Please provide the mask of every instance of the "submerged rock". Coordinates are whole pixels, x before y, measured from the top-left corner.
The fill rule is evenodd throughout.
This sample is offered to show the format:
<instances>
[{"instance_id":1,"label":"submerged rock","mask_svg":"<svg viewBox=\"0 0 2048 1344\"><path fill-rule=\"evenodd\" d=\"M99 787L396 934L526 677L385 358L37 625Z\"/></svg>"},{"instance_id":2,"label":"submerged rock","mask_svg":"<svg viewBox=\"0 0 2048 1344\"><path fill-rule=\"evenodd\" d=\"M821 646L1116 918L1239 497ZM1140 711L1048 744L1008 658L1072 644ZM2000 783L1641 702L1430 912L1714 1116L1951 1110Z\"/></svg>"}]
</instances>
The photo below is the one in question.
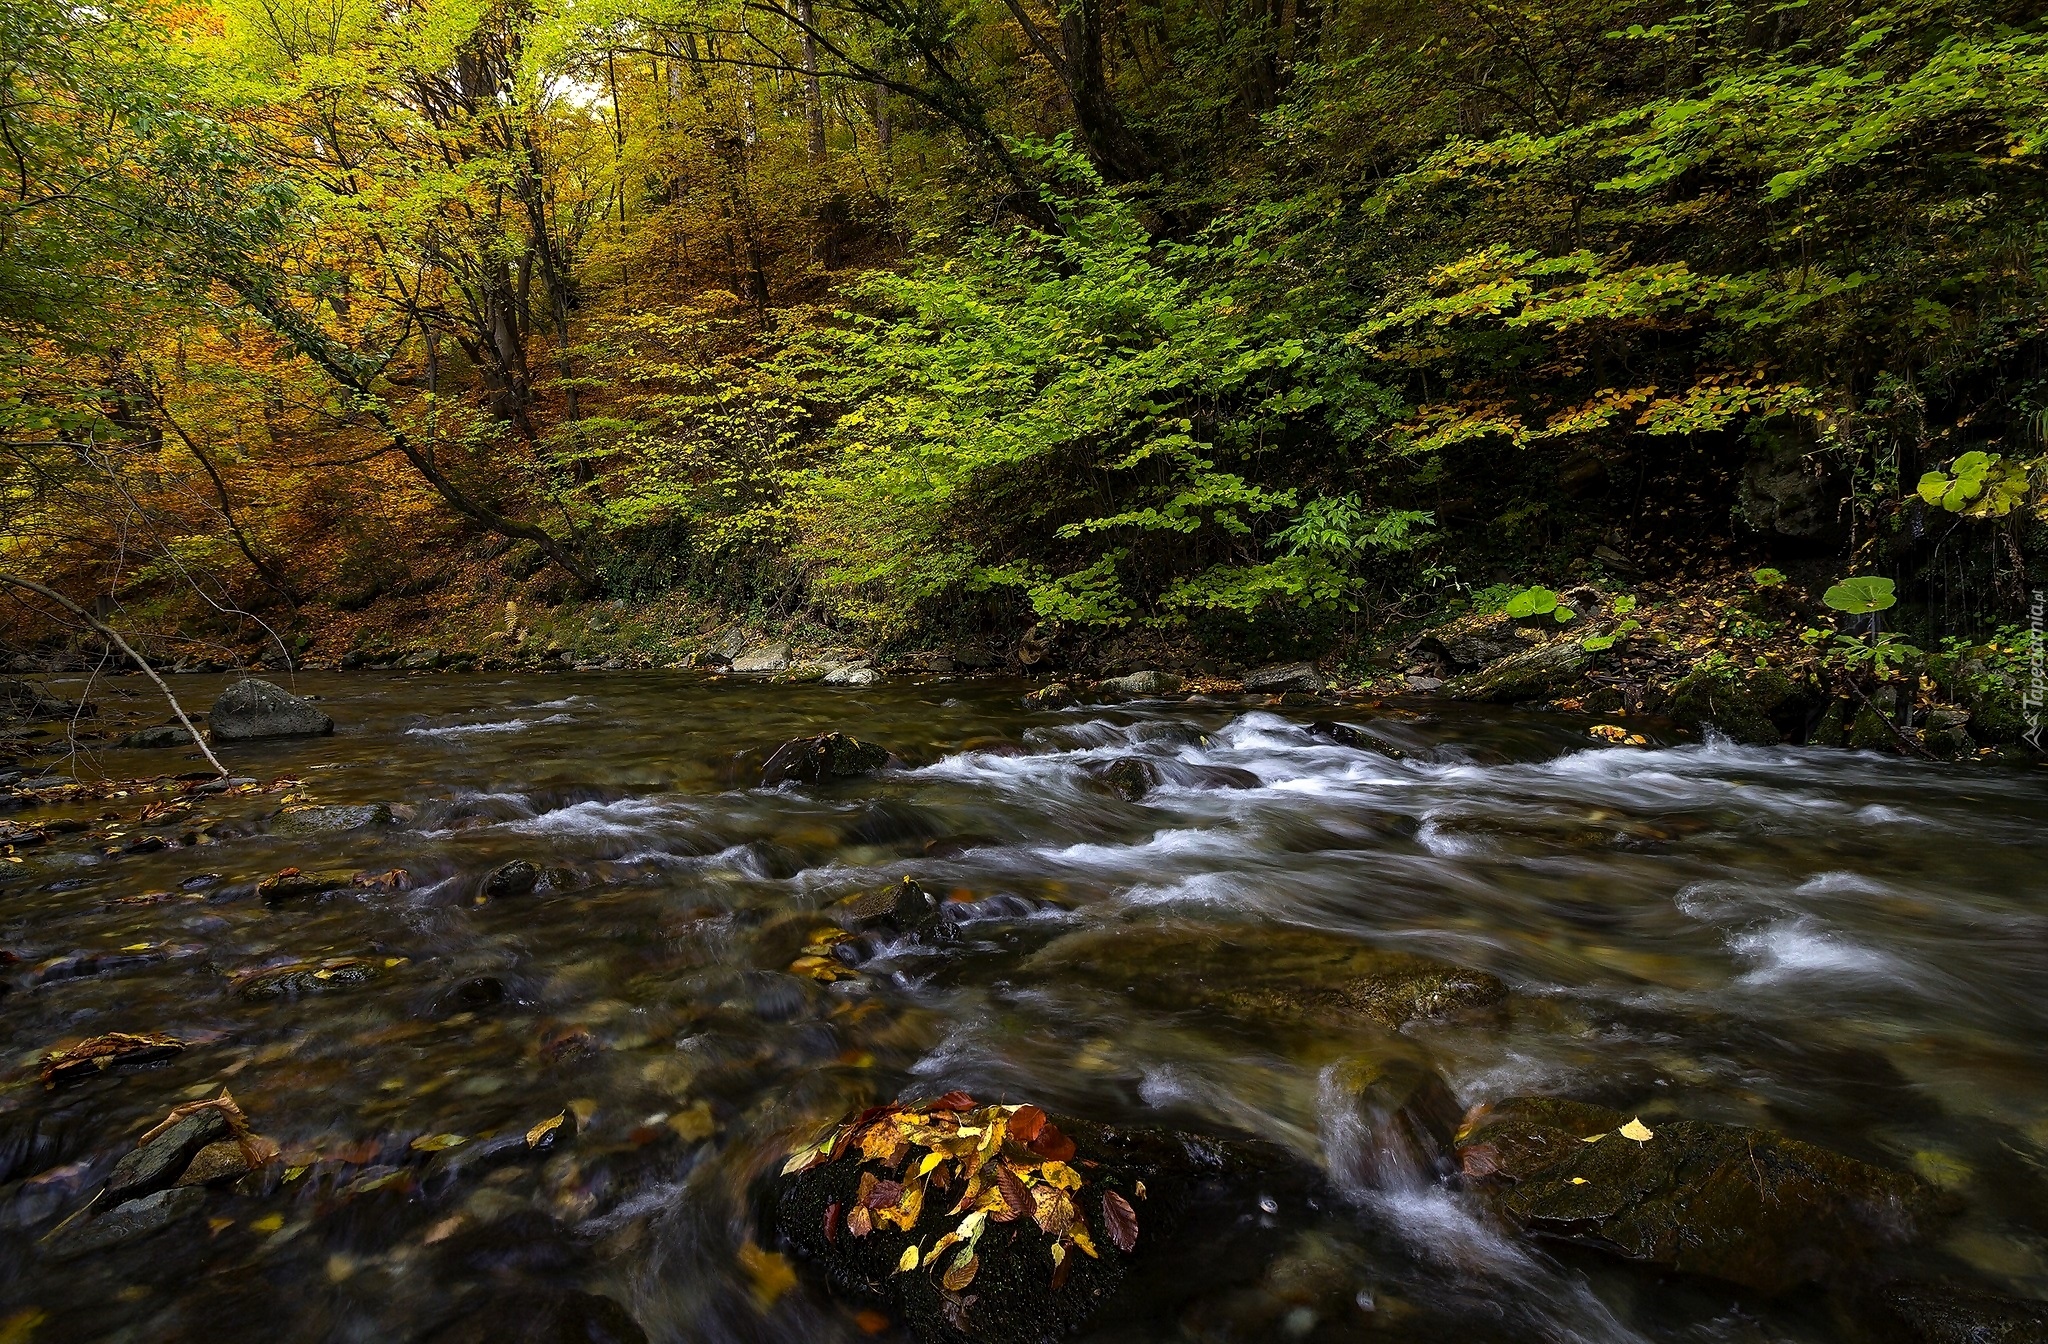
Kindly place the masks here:
<instances>
[{"instance_id":1,"label":"submerged rock","mask_svg":"<svg viewBox=\"0 0 2048 1344\"><path fill-rule=\"evenodd\" d=\"M859 777L882 769L890 758L887 750L844 733L831 732L814 737L794 739L783 744L768 759L763 768L762 786L773 787L787 781L821 783L834 779Z\"/></svg>"},{"instance_id":2,"label":"submerged rock","mask_svg":"<svg viewBox=\"0 0 2048 1344\"><path fill-rule=\"evenodd\" d=\"M1568 1100L1512 1099L1485 1109L1461 1130L1459 1156L1463 1172L1508 1218L1529 1232L1599 1249L1626 1259L1716 1278L1771 1294L1833 1276L1873 1250L1914 1240L1935 1212L1935 1193L1925 1182L1766 1131L1700 1121L1664 1120L1652 1128L1615 1111Z\"/></svg>"},{"instance_id":3,"label":"submerged rock","mask_svg":"<svg viewBox=\"0 0 2048 1344\"><path fill-rule=\"evenodd\" d=\"M382 968L378 962L366 958L344 957L300 962L243 972L232 978L230 987L244 999L285 998L366 983L381 974Z\"/></svg>"},{"instance_id":4,"label":"submerged rock","mask_svg":"<svg viewBox=\"0 0 2048 1344\"><path fill-rule=\"evenodd\" d=\"M327 735L334 731L334 721L310 701L263 680L250 678L235 682L215 700L208 717L209 735L216 744L272 738Z\"/></svg>"},{"instance_id":5,"label":"submerged rock","mask_svg":"<svg viewBox=\"0 0 2048 1344\"><path fill-rule=\"evenodd\" d=\"M199 1188L163 1189L152 1194L120 1203L99 1216L72 1224L50 1240L47 1251L56 1258L69 1258L139 1240L198 1212L206 1196Z\"/></svg>"},{"instance_id":6,"label":"submerged rock","mask_svg":"<svg viewBox=\"0 0 2048 1344\"><path fill-rule=\"evenodd\" d=\"M2048 1339L2048 1302L2021 1300L1940 1283L1895 1282L1855 1294L1850 1303L1857 1335L1873 1344L1908 1341L1918 1344L2040 1344Z\"/></svg>"},{"instance_id":7,"label":"submerged rock","mask_svg":"<svg viewBox=\"0 0 2048 1344\"><path fill-rule=\"evenodd\" d=\"M1121 757L1093 770L1094 777L1111 792L1128 801L1139 801L1158 786L1206 789L1259 788L1261 781L1255 773L1234 767L1132 757Z\"/></svg>"},{"instance_id":8,"label":"submerged rock","mask_svg":"<svg viewBox=\"0 0 2048 1344\"><path fill-rule=\"evenodd\" d=\"M1254 1019L1338 1027L1365 1025L1393 1028L1413 1020L1496 1006L1506 1001L1506 986L1495 976L1411 953L1384 949L1332 934L1299 928L1119 926L1069 935L1046 945L1026 963L1032 970L1128 988L1138 999L1172 1009L1199 1005Z\"/></svg>"},{"instance_id":9,"label":"submerged rock","mask_svg":"<svg viewBox=\"0 0 2048 1344\"><path fill-rule=\"evenodd\" d=\"M939 916L941 901L907 876L898 883L855 894L828 907L826 913L857 932L883 928L900 933L915 932L928 926Z\"/></svg>"},{"instance_id":10,"label":"submerged rock","mask_svg":"<svg viewBox=\"0 0 2048 1344\"><path fill-rule=\"evenodd\" d=\"M1068 707L1075 703L1077 697L1071 686L1064 682L1053 682L1023 696L1024 707L1032 709L1056 709Z\"/></svg>"},{"instance_id":11,"label":"submerged rock","mask_svg":"<svg viewBox=\"0 0 2048 1344\"><path fill-rule=\"evenodd\" d=\"M1328 1067L1322 1076L1322 1108L1327 1118L1323 1139L1326 1164L1345 1186L1354 1189L1397 1189L1447 1178L1457 1171L1456 1135L1464 1112L1439 1073L1415 1061L1397 1057L1390 1059L1352 1058Z\"/></svg>"},{"instance_id":12,"label":"submerged rock","mask_svg":"<svg viewBox=\"0 0 2048 1344\"><path fill-rule=\"evenodd\" d=\"M192 734L181 725L173 723L148 727L127 734L114 744L119 748L130 749L162 749L193 745L195 740Z\"/></svg>"},{"instance_id":13,"label":"submerged rock","mask_svg":"<svg viewBox=\"0 0 2048 1344\"><path fill-rule=\"evenodd\" d=\"M255 889L257 895L273 905L290 900L308 898L353 888L356 884L354 870L331 870L309 873L293 868L287 868L258 883Z\"/></svg>"}]
</instances>

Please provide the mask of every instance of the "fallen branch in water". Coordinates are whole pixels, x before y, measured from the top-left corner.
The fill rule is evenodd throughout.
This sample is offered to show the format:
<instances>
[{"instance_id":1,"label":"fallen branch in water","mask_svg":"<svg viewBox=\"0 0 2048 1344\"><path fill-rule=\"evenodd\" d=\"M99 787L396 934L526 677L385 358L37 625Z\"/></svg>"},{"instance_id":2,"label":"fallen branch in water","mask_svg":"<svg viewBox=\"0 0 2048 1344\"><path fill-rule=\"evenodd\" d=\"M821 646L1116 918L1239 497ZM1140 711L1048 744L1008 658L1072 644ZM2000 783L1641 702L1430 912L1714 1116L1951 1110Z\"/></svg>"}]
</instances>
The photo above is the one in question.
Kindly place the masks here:
<instances>
[{"instance_id":1,"label":"fallen branch in water","mask_svg":"<svg viewBox=\"0 0 2048 1344\"><path fill-rule=\"evenodd\" d=\"M168 685L142 656L133 649L119 633L64 595L40 583L0 572L0 582L26 590L58 604L91 626L104 638L114 645L156 685L170 705L179 722L220 777L227 778L231 774L214 754L201 734L196 730Z\"/></svg>"}]
</instances>

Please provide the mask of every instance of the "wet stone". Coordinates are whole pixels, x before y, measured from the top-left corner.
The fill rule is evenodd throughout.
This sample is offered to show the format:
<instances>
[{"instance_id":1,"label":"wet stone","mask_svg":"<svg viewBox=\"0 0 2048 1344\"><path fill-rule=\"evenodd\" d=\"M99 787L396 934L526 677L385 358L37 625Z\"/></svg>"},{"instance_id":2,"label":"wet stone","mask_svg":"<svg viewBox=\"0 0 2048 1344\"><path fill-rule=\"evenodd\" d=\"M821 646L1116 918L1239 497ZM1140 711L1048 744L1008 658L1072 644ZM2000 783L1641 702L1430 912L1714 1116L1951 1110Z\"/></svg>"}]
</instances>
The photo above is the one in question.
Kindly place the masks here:
<instances>
[{"instance_id":1,"label":"wet stone","mask_svg":"<svg viewBox=\"0 0 2048 1344\"><path fill-rule=\"evenodd\" d=\"M1175 675L1154 670L1142 670L1124 676L1106 679L1096 683L1093 690L1115 696L1138 698L1164 695L1180 691L1184 684L1181 678Z\"/></svg>"},{"instance_id":2,"label":"wet stone","mask_svg":"<svg viewBox=\"0 0 2048 1344\"><path fill-rule=\"evenodd\" d=\"M197 1151L175 1183L175 1187L199 1186L239 1178L253 1169L242 1143L232 1140L220 1140L208 1144Z\"/></svg>"},{"instance_id":3,"label":"wet stone","mask_svg":"<svg viewBox=\"0 0 2048 1344\"><path fill-rule=\"evenodd\" d=\"M794 739L783 744L768 759L763 767L762 785L767 788L791 781L813 784L871 774L883 768L890 758L887 750L844 733L832 732L814 737Z\"/></svg>"},{"instance_id":4,"label":"wet stone","mask_svg":"<svg viewBox=\"0 0 2048 1344\"><path fill-rule=\"evenodd\" d=\"M479 891L477 903L532 894L540 883L542 874L538 866L524 859L516 859L502 865L486 876Z\"/></svg>"},{"instance_id":5,"label":"wet stone","mask_svg":"<svg viewBox=\"0 0 2048 1344\"><path fill-rule=\"evenodd\" d=\"M194 737L180 724L164 724L137 730L122 737L115 745L125 749L163 749L194 745Z\"/></svg>"},{"instance_id":6,"label":"wet stone","mask_svg":"<svg viewBox=\"0 0 2048 1344\"><path fill-rule=\"evenodd\" d=\"M118 1204L98 1216L72 1224L47 1243L50 1255L62 1259L108 1249L142 1239L198 1212L206 1200L203 1191L197 1188L166 1189Z\"/></svg>"},{"instance_id":7,"label":"wet stone","mask_svg":"<svg viewBox=\"0 0 2048 1344\"><path fill-rule=\"evenodd\" d=\"M1513 1099L1488 1108L1461 1133L1460 1160L1464 1173L1510 1220L1532 1233L1588 1246L1628 1259L1732 1282L1770 1294L1838 1275L1879 1248L1915 1241L1936 1212L1935 1192L1916 1177L1875 1167L1797 1140L1748 1127L1666 1119L1631 1136L1628 1116L1601 1107L1564 1101Z\"/></svg>"},{"instance_id":8,"label":"wet stone","mask_svg":"<svg viewBox=\"0 0 2048 1344\"><path fill-rule=\"evenodd\" d=\"M1169 926L1165 927L1116 927L1071 935L1049 944L1026 963L1036 971L1125 987L1141 1001L1168 1007L1204 1006L1251 1019L1297 1024L1398 1027L1407 1022L1496 1007L1506 1000L1506 986L1495 976L1411 953L1383 949L1332 934L1294 928Z\"/></svg>"},{"instance_id":9,"label":"wet stone","mask_svg":"<svg viewBox=\"0 0 2048 1344\"><path fill-rule=\"evenodd\" d=\"M829 907L826 913L847 927L860 931L884 929L900 933L909 933L926 927L939 916L941 904L939 899L907 876L899 882L849 896Z\"/></svg>"},{"instance_id":10,"label":"wet stone","mask_svg":"<svg viewBox=\"0 0 2048 1344\"><path fill-rule=\"evenodd\" d=\"M1245 674L1242 685L1246 691L1281 693L1291 691L1318 692L1324 689L1323 679L1311 663L1304 662L1264 665Z\"/></svg>"},{"instance_id":11,"label":"wet stone","mask_svg":"<svg viewBox=\"0 0 2048 1344\"><path fill-rule=\"evenodd\" d=\"M1851 1309L1859 1336L1873 1344L1883 1341L1909 1341L1913 1344L2040 1344L2048 1339L2048 1302L2022 1300L1948 1284L1925 1282L1895 1282L1853 1295Z\"/></svg>"},{"instance_id":12,"label":"wet stone","mask_svg":"<svg viewBox=\"0 0 2048 1344\"><path fill-rule=\"evenodd\" d=\"M228 687L215 701L208 716L209 736L217 743L230 743L260 739L328 735L334 731L334 721L310 701L266 681L246 678Z\"/></svg>"},{"instance_id":13,"label":"wet stone","mask_svg":"<svg viewBox=\"0 0 2048 1344\"><path fill-rule=\"evenodd\" d=\"M1329 1118L1323 1140L1329 1168L1351 1189L1397 1189L1447 1178L1459 1169L1454 1142L1464 1111L1441 1076L1416 1060L1400 1059L1350 1059L1328 1067L1323 1076L1323 1111Z\"/></svg>"},{"instance_id":14,"label":"wet stone","mask_svg":"<svg viewBox=\"0 0 2048 1344\"><path fill-rule=\"evenodd\" d=\"M186 1116L122 1158L109 1178L104 1198L114 1203L170 1187L202 1148L228 1136L229 1129L225 1116L218 1108L207 1108Z\"/></svg>"},{"instance_id":15,"label":"wet stone","mask_svg":"<svg viewBox=\"0 0 2048 1344\"><path fill-rule=\"evenodd\" d=\"M354 885L354 870L333 870L306 872L289 867L259 882L255 889L257 895L269 904L276 904L292 900L305 899L351 889Z\"/></svg>"},{"instance_id":16,"label":"wet stone","mask_svg":"<svg viewBox=\"0 0 2048 1344\"><path fill-rule=\"evenodd\" d=\"M319 961L307 961L244 972L233 978L231 986L242 998L254 1000L292 997L362 984L376 978L383 970L377 962L364 958L331 958Z\"/></svg>"}]
</instances>

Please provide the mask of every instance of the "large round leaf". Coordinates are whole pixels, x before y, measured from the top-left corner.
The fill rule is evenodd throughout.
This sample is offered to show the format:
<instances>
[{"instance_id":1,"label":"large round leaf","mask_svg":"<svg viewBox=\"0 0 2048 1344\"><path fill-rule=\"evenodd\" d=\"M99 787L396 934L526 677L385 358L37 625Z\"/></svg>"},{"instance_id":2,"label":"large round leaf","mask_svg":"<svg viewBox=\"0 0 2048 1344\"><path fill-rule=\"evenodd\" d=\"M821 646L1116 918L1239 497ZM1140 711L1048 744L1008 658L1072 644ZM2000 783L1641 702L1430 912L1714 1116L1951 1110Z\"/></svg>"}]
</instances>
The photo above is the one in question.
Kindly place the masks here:
<instances>
[{"instance_id":1,"label":"large round leaf","mask_svg":"<svg viewBox=\"0 0 2048 1344\"><path fill-rule=\"evenodd\" d=\"M1823 602L1829 607L1846 613L1859 615L1872 613L1890 608L1896 604L1895 585L1893 579L1875 576L1856 576L1844 580L1828 589L1823 595Z\"/></svg>"}]
</instances>

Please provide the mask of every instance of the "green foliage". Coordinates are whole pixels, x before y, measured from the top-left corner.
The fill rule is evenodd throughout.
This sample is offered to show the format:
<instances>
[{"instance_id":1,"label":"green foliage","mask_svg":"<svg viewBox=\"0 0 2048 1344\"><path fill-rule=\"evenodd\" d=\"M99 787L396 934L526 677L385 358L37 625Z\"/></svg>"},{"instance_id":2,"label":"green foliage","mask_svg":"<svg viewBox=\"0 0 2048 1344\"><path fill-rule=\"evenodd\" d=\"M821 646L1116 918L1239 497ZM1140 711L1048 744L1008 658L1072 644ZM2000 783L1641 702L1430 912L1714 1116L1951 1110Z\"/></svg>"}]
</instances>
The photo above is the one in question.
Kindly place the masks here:
<instances>
[{"instance_id":1,"label":"green foliage","mask_svg":"<svg viewBox=\"0 0 2048 1344\"><path fill-rule=\"evenodd\" d=\"M1551 590L1538 586L1524 589L1508 598L1502 609L1512 619L1523 619L1534 616L1549 615L1558 623L1566 623L1576 618L1576 613L1560 604L1559 595Z\"/></svg>"},{"instance_id":2,"label":"green foliage","mask_svg":"<svg viewBox=\"0 0 2048 1344\"><path fill-rule=\"evenodd\" d=\"M1766 589L1783 586L1788 580L1781 570L1769 566L1752 571L1750 578L1758 589Z\"/></svg>"},{"instance_id":3,"label":"green foliage","mask_svg":"<svg viewBox=\"0 0 2048 1344\"><path fill-rule=\"evenodd\" d=\"M1956 457L1946 472L1937 470L1924 473L1915 491L1926 504L1973 517L2002 517L2027 500L2030 493L2030 473L2027 465L2007 461L2002 454L1974 450Z\"/></svg>"},{"instance_id":4,"label":"green foliage","mask_svg":"<svg viewBox=\"0 0 2048 1344\"><path fill-rule=\"evenodd\" d=\"M1875 635L1837 635L1829 652L1829 660L1853 675L1867 671L1878 681L1891 680L1907 663L1923 657L1922 652L1891 631Z\"/></svg>"},{"instance_id":5,"label":"green foliage","mask_svg":"<svg viewBox=\"0 0 2048 1344\"><path fill-rule=\"evenodd\" d=\"M1606 633L1589 635L1580 641L1581 648L1594 652L1606 651L1641 627L1641 622L1632 619L1622 621Z\"/></svg>"},{"instance_id":6,"label":"green foliage","mask_svg":"<svg viewBox=\"0 0 2048 1344\"><path fill-rule=\"evenodd\" d=\"M1895 584L1892 579L1878 576L1856 576L1844 580L1830 587L1823 595L1823 603L1833 609L1854 615L1873 614L1890 608L1896 604Z\"/></svg>"}]
</instances>

